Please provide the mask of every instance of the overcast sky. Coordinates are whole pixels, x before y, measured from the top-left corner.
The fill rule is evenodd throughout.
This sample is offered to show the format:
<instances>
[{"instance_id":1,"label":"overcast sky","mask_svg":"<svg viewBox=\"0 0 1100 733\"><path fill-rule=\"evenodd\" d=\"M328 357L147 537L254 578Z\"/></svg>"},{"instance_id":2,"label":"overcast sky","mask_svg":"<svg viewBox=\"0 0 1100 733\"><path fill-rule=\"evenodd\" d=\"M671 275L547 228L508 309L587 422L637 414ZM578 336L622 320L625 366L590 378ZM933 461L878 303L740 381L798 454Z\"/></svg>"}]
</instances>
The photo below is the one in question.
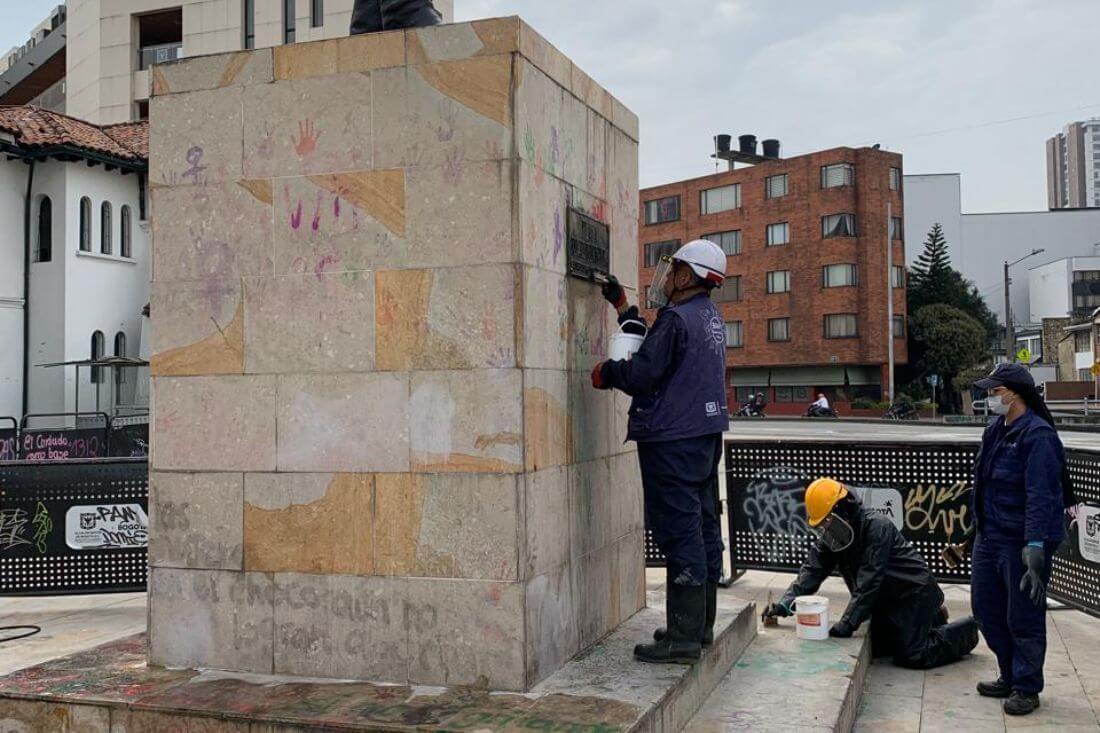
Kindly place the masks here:
<instances>
[{"instance_id":1,"label":"overcast sky","mask_svg":"<svg viewBox=\"0 0 1100 733\"><path fill-rule=\"evenodd\" d=\"M879 144L904 154L906 173L962 172L964 211L1045 210L1044 140L1070 121L1100 114L1100 0L454 0L458 20L519 14L639 115L642 129L641 166L643 187L713 172L713 135L751 133L783 140L785 156L841 145ZM4 21L0 26L0 49L23 42L31 26L43 17L57 0L4 0Z\"/></svg>"}]
</instances>

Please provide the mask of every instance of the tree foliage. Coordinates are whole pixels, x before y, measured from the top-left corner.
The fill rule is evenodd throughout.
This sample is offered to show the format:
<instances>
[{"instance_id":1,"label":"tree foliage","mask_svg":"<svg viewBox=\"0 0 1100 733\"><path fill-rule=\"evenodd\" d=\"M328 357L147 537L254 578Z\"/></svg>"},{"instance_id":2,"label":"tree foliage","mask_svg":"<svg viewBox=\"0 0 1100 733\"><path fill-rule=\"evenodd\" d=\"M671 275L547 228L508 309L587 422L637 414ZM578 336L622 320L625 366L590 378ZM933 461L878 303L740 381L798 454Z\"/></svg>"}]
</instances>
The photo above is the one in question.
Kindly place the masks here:
<instances>
[{"instance_id":1,"label":"tree foliage","mask_svg":"<svg viewBox=\"0 0 1100 733\"><path fill-rule=\"evenodd\" d=\"M946 304L933 304L922 307L910 319L910 337L919 347L920 355L914 366L920 374L940 374L944 388L940 402L946 408L959 408L959 390L965 386L958 381L959 375L967 372L988 357L988 341L986 332L981 323L960 309Z\"/></svg>"},{"instance_id":2,"label":"tree foliage","mask_svg":"<svg viewBox=\"0 0 1100 733\"><path fill-rule=\"evenodd\" d=\"M910 271L907 295L909 313L914 314L926 306L934 304L946 304L962 310L980 323L986 332L987 338L991 340L997 337L998 329L996 318L975 286L951 266L947 243L940 224L936 223L930 231L921 255Z\"/></svg>"}]
</instances>

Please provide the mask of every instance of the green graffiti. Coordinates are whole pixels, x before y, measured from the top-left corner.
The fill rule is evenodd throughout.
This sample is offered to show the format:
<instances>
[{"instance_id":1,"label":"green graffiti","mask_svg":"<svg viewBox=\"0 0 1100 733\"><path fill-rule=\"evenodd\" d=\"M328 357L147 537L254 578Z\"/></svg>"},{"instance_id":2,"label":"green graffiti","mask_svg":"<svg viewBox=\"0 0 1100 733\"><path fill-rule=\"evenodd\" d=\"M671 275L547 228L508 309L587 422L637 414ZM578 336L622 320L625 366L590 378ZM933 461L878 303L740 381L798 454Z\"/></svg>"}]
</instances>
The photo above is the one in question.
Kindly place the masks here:
<instances>
[{"instance_id":1,"label":"green graffiti","mask_svg":"<svg viewBox=\"0 0 1100 733\"><path fill-rule=\"evenodd\" d=\"M47 549L47 540L50 533L53 529L53 522L48 511L42 502L37 502L36 512L32 520L32 524L35 529L34 539L34 544L40 554L45 554Z\"/></svg>"},{"instance_id":2,"label":"green graffiti","mask_svg":"<svg viewBox=\"0 0 1100 733\"><path fill-rule=\"evenodd\" d=\"M525 129L524 140L524 147L528 161L534 161L536 153L536 145L534 137L529 127Z\"/></svg>"}]
</instances>

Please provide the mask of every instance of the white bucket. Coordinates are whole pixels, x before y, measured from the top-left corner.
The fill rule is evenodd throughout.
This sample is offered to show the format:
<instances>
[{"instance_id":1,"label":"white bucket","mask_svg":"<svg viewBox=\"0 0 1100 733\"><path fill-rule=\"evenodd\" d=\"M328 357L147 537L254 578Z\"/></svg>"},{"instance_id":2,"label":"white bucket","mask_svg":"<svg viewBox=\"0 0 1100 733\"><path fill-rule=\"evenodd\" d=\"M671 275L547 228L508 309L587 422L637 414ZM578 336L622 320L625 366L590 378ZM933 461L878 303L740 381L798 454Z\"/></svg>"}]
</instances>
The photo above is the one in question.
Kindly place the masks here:
<instances>
[{"instance_id":1,"label":"white bucket","mask_svg":"<svg viewBox=\"0 0 1100 733\"><path fill-rule=\"evenodd\" d=\"M796 629L797 638L811 640L823 640L828 638L830 625L829 616L828 599L820 596L800 596L795 599Z\"/></svg>"},{"instance_id":2,"label":"white bucket","mask_svg":"<svg viewBox=\"0 0 1100 733\"><path fill-rule=\"evenodd\" d=\"M644 340L644 336L619 332L612 335L610 339L608 359L613 361L628 360L637 352Z\"/></svg>"}]
</instances>

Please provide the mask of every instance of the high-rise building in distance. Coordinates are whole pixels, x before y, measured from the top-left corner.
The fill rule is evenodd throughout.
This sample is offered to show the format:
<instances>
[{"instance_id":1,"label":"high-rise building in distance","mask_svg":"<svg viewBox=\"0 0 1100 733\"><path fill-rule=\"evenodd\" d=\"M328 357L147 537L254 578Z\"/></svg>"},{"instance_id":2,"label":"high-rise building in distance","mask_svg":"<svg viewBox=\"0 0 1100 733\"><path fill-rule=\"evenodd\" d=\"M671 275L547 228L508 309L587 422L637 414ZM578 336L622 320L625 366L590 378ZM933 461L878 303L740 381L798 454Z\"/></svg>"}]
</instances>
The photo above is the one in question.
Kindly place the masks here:
<instances>
[{"instance_id":1,"label":"high-rise building in distance","mask_svg":"<svg viewBox=\"0 0 1100 733\"><path fill-rule=\"evenodd\" d=\"M1049 209L1100 207L1100 117L1067 124L1062 132L1046 141L1046 150L1048 202Z\"/></svg>"}]
</instances>

